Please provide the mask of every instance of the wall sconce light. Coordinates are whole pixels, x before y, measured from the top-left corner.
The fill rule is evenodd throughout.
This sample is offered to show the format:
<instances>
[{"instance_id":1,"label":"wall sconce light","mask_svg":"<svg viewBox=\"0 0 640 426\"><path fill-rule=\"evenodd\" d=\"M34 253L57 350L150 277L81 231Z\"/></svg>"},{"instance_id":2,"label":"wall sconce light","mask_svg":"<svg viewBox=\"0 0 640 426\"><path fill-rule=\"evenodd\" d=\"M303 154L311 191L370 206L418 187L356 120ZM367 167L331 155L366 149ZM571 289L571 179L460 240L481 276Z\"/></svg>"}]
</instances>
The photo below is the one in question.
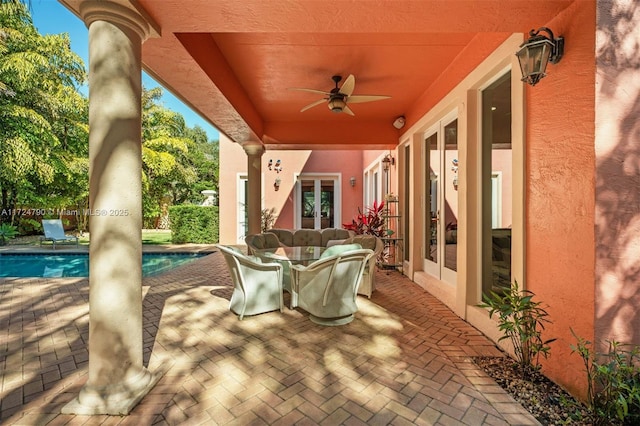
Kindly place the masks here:
<instances>
[{"instance_id":1,"label":"wall sconce light","mask_svg":"<svg viewBox=\"0 0 640 426\"><path fill-rule=\"evenodd\" d=\"M391 156L391 154L387 154L382 160L383 168L386 171L388 171L390 167L390 166L395 164L395 160L394 157Z\"/></svg>"},{"instance_id":2,"label":"wall sconce light","mask_svg":"<svg viewBox=\"0 0 640 426\"><path fill-rule=\"evenodd\" d=\"M403 128L406 122L406 120L404 116L399 116L394 120L393 125L396 129L400 129Z\"/></svg>"},{"instance_id":3,"label":"wall sconce light","mask_svg":"<svg viewBox=\"0 0 640 426\"><path fill-rule=\"evenodd\" d=\"M542 27L537 30L532 29L529 33L530 38L520 46L520 50L515 54L518 58L522 74L522 81L527 83L533 86L537 84L540 79L547 75L545 73L548 62L555 64L559 62L563 55L564 51L564 37L554 38L553 32L548 28ZM549 37L539 33L544 32L549 33Z\"/></svg>"},{"instance_id":4,"label":"wall sconce light","mask_svg":"<svg viewBox=\"0 0 640 426\"><path fill-rule=\"evenodd\" d=\"M282 180L278 177L277 177L274 182L274 187L275 191L278 191L280 187L281 181Z\"/></svg>"},{"instance_id":5,"label":"wall sconce light","mask_svg":"<svg viewBox=\"0 0 640 426\"><path fill-rule=\"evenodd\" d=\"M353 188L356 184L356 179L353 175L350 179L350 183Z\"/></svg>"}]
</instances>

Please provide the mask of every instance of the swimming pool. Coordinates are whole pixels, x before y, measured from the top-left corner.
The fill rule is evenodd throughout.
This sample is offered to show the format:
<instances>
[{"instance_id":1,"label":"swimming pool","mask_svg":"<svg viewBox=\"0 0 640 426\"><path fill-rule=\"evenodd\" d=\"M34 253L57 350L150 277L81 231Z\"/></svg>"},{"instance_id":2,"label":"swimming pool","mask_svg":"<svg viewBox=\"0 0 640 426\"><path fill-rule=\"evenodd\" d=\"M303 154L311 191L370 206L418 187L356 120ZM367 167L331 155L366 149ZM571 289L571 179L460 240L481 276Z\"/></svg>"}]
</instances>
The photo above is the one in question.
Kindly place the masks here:
<instances>
[{"instance_id":1,"label":"swimming pool","mask_svg":"<svg viewBox=\"0 0 640 426\"><path fill-rule=\"evenodd\" d=\"M87 277L89 268L89 254L0 254L0 278L11 277ZM152 276L161 274L181 265L211 253L144 253L142 257L142 268L143 276Z\"/></svg>"}]
</instances>

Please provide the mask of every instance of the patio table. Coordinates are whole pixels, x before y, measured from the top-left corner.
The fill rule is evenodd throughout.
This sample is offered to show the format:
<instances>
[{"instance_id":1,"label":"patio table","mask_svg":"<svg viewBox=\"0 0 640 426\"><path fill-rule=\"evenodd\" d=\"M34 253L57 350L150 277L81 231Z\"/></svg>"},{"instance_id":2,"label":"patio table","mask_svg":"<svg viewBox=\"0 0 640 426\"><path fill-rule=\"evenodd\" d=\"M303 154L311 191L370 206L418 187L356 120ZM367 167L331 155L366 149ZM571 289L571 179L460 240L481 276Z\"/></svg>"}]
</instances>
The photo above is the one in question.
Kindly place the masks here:
<instances>
[{"instance_id":1,"label":"patio table","mask_svg":"<svg viewBox=\"0 0 640 426\"><path fill-rule=\"evenodd\" d=\"M322 246L282 246L280 247L257 250L257 255L278 260L286 260L294 264L301 264L306 265L314 261L319 259L322 254L327 248Z\"/></svg>"},{"instance_id":2,"label":"patio table","mask_svg":"<svg viewBox=\"0 0 640 426\"><path fill-rule=\"evenodd\" d=\"M296 292L292 289L289 264L298 264L307 265L318 259L327 248L323 246L281 246L276 248L270 248L255 250L254 254L266 260L274 260L280 262L285 267L285 274L283 278L283 286L285 290L289 292L291 296L290 303L290 309L296 308L298 296Z\"/></svg>"}]
</instances>

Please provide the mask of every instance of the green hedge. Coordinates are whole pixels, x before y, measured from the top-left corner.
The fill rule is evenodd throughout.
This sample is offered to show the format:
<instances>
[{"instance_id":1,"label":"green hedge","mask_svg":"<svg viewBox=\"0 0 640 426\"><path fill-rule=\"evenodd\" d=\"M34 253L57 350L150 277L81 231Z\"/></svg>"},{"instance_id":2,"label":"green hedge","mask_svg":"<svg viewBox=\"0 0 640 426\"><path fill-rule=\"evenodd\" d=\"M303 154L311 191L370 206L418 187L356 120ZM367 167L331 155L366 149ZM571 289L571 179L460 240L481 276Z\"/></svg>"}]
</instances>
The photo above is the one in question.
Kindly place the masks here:
<instances>
[{"instance_id":1,"label":"green hedge","mask_svg":"<svg viewBox=\"0 0 640 426\"><path fill-rule=\"evenodd\" d=\"M219 242L219 211L217 206L181 205L169 207L169 212L170 226L172 233L172 243L176 244L189 243L211 244Z\"/></svg>"}]
</instances>

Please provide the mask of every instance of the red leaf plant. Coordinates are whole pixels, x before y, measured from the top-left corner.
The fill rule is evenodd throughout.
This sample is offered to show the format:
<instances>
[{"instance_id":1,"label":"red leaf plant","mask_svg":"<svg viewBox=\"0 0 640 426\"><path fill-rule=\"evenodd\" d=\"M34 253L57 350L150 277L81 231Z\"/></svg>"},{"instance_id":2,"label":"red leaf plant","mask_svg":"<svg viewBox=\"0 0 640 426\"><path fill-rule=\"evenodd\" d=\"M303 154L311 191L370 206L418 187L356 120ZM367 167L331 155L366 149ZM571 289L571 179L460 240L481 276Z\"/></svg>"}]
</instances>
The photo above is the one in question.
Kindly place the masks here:
<instances>
[{"instance_id":1,"label":"red leaf plant","mask_svg":"<svg viewBox=\"0 0 640 426\"><path fill-rule=\"evenodd\" d=\"M373 206L366 209L366 214L362 213L362 209L358 208L358 215L353 219L351 224L343 224L343 227L348 230L354 231L358 235L364 234L373 235L377 237L382 237L385 230L385 221L383 216L384 208L384 200L378 204L375 200Z\"/></svg>"}]
</instances>

